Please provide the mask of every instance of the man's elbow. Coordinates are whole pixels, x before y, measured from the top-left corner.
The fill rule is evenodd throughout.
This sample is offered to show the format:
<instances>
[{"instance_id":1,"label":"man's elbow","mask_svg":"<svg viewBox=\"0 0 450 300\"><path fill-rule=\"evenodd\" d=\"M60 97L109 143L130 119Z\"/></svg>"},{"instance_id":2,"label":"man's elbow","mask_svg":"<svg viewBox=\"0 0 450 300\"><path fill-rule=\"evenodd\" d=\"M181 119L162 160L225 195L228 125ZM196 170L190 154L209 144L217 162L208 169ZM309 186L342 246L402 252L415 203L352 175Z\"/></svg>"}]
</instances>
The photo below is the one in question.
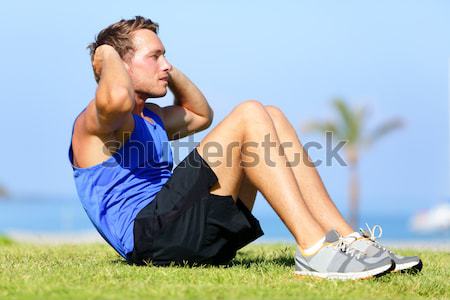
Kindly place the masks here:
<instances>
[{"instance_id":1,"label":"man's elbow","mask_svg":"<svg viewBox=\"0 0 450 300\"><path fill-rule=\"evenodd\" d=\"M197 123L196 129L197 131L201 131L206 129L210 127L213 121L213 112L211 111L208 115L207 117L201 117Z\"/></svg>"},{"instance_id":2,"label":"man's elbow","mask_svg":"<svg viewBox=\"0 0 450 300\"><path fill-rule=\"evenodd\" d=\"M210 127L213 121L214 115L214 111L210 108L209 107L209 112L207 118L206 116L205 124L205 128L203 129L206 129Z\"/></svg>"},{"instance_id":3,"label":"man's elbow","mask_svg":"<svg viewBox=\"0 0 450 300\"><path fill-rule=\"evenodd\" d=\"M112 113L117 112L121 113L133 111L132 110L134 106L132 96L126 88L115 88L110 90L104 91L97 91L96 100L97 108L107 113Z\"/></svg>"}]
</instances>

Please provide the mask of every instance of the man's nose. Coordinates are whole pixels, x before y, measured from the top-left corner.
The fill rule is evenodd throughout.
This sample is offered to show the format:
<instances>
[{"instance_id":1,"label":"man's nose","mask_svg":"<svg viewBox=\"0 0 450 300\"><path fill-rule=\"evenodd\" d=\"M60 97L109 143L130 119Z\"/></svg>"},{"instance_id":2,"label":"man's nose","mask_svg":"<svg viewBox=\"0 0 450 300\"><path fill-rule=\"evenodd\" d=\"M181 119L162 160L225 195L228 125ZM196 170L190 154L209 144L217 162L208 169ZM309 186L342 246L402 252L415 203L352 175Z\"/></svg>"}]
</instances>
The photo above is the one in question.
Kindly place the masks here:
<instances>
[{"instance_id":1,"label":"man's nose","mask_svg":"<svg viewBox=\"0 0 450 300\"><path fill-rule=\"evenodd\" d=\"M166 57L163 56L162 58L163 58L162 62L162 66L161 66L164 71L166 71L170 72L172 70L172 66L169 62Z\"/></svg>"}]
</instances>

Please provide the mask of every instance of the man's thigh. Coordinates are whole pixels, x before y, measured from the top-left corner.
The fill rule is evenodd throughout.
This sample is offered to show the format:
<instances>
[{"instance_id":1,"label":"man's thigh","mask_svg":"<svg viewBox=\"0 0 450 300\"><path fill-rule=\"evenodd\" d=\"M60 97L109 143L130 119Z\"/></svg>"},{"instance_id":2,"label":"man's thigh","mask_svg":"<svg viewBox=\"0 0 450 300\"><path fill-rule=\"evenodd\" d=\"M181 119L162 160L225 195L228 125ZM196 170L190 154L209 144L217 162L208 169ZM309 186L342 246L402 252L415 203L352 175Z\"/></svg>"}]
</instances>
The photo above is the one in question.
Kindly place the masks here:
<instances>
[{"instance_id":1,"label":"man's thigh","mask_svg":"<svg viewBox=\"0 0 450 300\"><path fill-rule=\"evenodd\" d=\"M210 193L218 195L231 195L235 201L238 196L241 182L244 176L241 164L241 150L243 135L242 121L239 117L239 112L235 109L227 116L214 128L209 132L205 138L201 141L197 147L198 152L214 172L218 178L218 182L211 188Z\"/></svg>"}]
</instances>

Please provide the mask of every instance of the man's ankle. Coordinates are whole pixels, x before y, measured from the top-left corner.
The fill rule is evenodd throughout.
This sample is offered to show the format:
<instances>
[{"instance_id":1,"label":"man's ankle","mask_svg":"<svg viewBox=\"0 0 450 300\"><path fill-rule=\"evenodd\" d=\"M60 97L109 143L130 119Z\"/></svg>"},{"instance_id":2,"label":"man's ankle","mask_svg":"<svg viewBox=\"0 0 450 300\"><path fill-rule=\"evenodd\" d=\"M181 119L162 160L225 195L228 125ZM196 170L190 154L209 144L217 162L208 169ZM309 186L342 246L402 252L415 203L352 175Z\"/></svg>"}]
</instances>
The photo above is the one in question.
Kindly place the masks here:
<instances>
[{"instance_id":1,"label":"man's ankle","mask_svg":"<svg viewBox=\"0 0 450 300\"><path fill-rule=\"evenodd\" d=\"M313 244L309 246L304 248L300 246L298 246L302 254L306 256L310 256L316 254L322 247L325 241L325 236L323 236L323 237Z\"/></svg>"}]
</instances>

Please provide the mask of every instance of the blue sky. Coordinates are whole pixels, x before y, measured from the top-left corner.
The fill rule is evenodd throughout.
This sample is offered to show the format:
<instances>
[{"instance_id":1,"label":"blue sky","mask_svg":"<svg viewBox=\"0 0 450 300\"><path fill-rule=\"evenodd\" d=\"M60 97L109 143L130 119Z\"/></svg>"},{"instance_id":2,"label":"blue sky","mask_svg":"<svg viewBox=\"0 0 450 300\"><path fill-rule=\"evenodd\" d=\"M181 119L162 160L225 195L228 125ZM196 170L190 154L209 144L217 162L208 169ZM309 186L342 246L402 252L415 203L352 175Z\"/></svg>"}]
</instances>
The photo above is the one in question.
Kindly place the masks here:
<instances>
[{"instance_id":1,"label":"blue sky","mask_svg":"<svg viewBox=\"0 0 450 300\"><path fill-rule=\"evenodd\" d=\"M85 48L99 30L119 19L140 15L152 18L160 24L160 36L166 47L168 59L190 77L204 92L215 111L214 126L241 101L252 98L280 107L297 128L309 120L331 117L330 101L337 95L356 105L368 104L374 113L368 127L384 119L399 116L406 120L406 128L389 136L364 155L361 162L362 190L362 207L364 211L413 211L433 204L449 196L449 120L448 93L450 45L450 2L442 1L294 1L228 1L219 3L210 1L133 1L113 3L109 1L82 1L67 3L48 1L30 2L18 1L3 3L0 21L2 45L0 52L2 58L0 127L3 133L0 151L0 181L15 195L43 195L72 198L76 195L67 154L72 123L78 113L94 95L96 85L92 75L88 52ZM348 173L345 167L321 167L320 172L333 198L343 210L346 206ZM165 106L172 101L171 96L153 101ZM304 143L319 137L300 133ZM314 159L323 159L324 152L312 151ZM257 208L263 211L268 208L262 205Z\"/></svg>"}]
</instances>

